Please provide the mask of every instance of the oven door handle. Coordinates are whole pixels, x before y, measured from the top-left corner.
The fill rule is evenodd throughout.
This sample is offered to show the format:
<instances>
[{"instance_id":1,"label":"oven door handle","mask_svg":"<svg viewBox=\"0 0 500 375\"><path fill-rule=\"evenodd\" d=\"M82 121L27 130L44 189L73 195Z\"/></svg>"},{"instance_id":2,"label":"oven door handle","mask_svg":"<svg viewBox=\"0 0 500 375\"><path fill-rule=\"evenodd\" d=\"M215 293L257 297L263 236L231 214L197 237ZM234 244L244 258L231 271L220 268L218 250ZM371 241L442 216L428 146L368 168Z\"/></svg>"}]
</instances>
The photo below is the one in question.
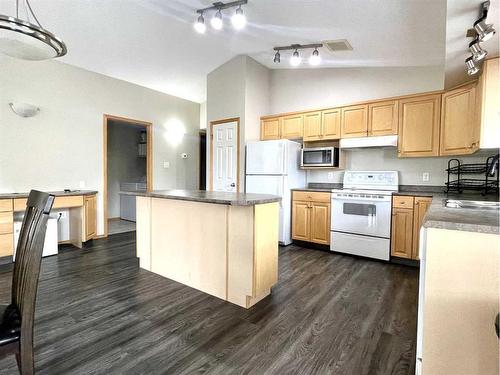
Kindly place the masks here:
<instances>
[{"instance_id":1,"label":"oven door handle","mask_svg":"<svg viewBox=\"0 0 500 375\"><path fill-rule=\"evenodd\" d=\"M390 202L392 197L388 196L384 196L384 198L375 198L377 199L362 197L336 197L334 196L331 198L332 202L341 202L345 201L348 202L357 201L365 203L368 202L376 203L383 202Z\"/></svg>"}]
</instances>

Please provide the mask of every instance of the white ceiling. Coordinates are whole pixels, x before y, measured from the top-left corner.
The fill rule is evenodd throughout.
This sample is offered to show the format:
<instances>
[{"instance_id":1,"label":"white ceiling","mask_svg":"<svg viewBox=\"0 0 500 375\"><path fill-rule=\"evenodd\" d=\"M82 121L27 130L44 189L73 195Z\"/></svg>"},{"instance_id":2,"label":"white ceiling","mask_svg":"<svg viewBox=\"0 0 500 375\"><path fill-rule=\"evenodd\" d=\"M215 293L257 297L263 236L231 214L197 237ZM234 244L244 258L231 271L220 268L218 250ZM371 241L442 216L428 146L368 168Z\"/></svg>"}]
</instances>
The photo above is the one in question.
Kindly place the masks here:
<instances>
[{"instance_id":1,"label":"white ceiling","mask_svg":"<svg viewBox=\"0 0 500 375\"><path fill-rule=\"evenodd\" d=\"M62 38L68 46L69 53L60 61L198 102L206 100L206 74L238 54L247 54L270 68L289 68L286 53L282 53L282 63L277 65L272 62L274 46L295 43L307 43L333 39L348 39L355 50L351 52L328 53L325 47L321 52L324 62L321 67L426 66L445 64L446 0L250 0L244 9L250 23L244 31L236 32L230 26L227 18L225 30L217 32L208 27L205 35L196 34L192 26L195 17L195 9L209 6L212 1L202 0L30 0L41 24ZM0 0L0 13L13 15L14 0ZM448 0L458 3L456 11L460 14L460 8L475 0Z\"/></svg>"}]
</instances>

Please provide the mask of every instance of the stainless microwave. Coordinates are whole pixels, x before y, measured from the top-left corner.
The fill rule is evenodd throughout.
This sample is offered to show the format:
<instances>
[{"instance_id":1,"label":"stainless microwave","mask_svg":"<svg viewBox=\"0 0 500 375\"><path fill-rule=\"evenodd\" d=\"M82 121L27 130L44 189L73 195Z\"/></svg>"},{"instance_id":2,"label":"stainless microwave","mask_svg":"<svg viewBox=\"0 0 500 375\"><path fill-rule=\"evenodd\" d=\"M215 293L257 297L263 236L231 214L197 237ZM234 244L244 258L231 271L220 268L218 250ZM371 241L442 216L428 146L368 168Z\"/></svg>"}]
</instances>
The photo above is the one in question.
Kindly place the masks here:
<instances>
[{"instance_id":1,"label":"stainless microwave","mask_svg":"<svg viewBox=\"0 0 500 375\"><path fill-rule=\"evenodd\" d=\"M301 152L301 167L339 167L339 149L336 147L318 147L316 148L303 148Z\"/></svg>"}]
</instances>

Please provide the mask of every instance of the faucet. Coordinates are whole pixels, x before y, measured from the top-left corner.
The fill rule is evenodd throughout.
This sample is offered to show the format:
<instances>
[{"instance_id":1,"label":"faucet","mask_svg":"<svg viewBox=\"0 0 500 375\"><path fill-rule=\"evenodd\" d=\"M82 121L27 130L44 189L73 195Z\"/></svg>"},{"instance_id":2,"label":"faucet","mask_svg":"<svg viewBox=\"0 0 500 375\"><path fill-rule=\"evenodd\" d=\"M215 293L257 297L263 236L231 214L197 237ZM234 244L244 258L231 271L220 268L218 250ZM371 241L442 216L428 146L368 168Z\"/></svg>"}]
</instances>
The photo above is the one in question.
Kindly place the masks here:
<instances>
[{"instance_id":1,"label":"faucet","mask_svg":"<svg viewBox=\"0 0 500 375\"><path fill-rule=\"evenodd\" d=\"M498 155L494 156L488 169L487 174L489 177L493 177L495 175L495 171L498 167L500 154L496 154Z\"/></svg>"}]
</instances>

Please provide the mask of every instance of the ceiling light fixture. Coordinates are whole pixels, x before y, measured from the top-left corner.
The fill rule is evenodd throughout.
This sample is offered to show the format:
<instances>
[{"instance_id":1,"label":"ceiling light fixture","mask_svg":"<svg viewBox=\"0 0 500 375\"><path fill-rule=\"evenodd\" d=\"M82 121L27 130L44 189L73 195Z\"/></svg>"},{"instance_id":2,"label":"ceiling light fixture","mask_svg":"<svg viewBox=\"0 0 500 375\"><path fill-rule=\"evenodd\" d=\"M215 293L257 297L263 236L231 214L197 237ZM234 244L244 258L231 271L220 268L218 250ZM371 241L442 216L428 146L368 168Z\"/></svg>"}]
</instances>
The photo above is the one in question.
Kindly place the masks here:
<instances>
[{"instance_id":1,"label":"ceiling light fixture","mask_svg":"<svg viewBox=\"0 0 500 375\"><path fill-rule=\"evenodd\" d=\"M293 54L291 58L290 59L290 64L295 67L300 65L302 60L302 59L299 54L298 50L296 49Z\"/></svg>"},{"instance_id":2,"label":"ceiling light fixture","mask_svg":"<svg viewBox=\"0 0 500 375\"><path fill-rule=\"evenodd\" d=\"M319 54L318 48L324 47L322 43L316 43L314 44L310 44L304 45L298 44L294 44L287 46L274 47L274 51L276 51L274 58L274 63L280 63L280 51L292 50L294 51L290 59L290 64L295 67L301 65L302 59L299 53L299 50L306 49L314 49L309 59L309 64L313 66L318 66L321 62L321 58Z\"/></svg>"},{"instance_id":3,"label":"ceiling light fixture","mask_svg":"<svg viewBox=\"0 0 500 375\"><path fill-rule=\"evenodd\" d=\"M476 62L483 60L487 55L487 51L482 49L481 47L478 39L474 39L469 45L469 49L472 54L472 59Z\"/></svg>"},{"instance_id":4,"label":"ceiling light fixture","mask_svg":"<svg viewBox=\"0 0 500 375\"><path fill-rule=\"evenodd\" d=\"M236 30L240 30L244 28L246 24L246 18L240 5L236 10L234 15L232 16L231 21L233 26Z\"/></svg>"},{"instance_id":5,"label":"ceiling light fixture","mask_svg":"<svg viewBox=\"0 0 500 375\"><path fill-rule=\"evenodd\" d=\"M200 15L194 25L195 30L199 33L202 34L204 34L206 30L205 20L204 19L203 14L200 14Z\"/></svg>"},{"instance_id":6,"label":"ceiling light fixture","mask_svg":"<svg viewBox=\"0 0 500 375\"><path fill-rule=\"evenodd\" d=\"M476 66L473 60L473 59L472 55L465 60L465 62L467 69L467 74L470 75L474 75L478 73L479 71L479 70Z\"/></svg>"},{"instance_id":7,"label":"ceiling light fixture","mask_svg":"<svg viewBox=\"0 0 500 375\"><path fill-rule=\"evenodd\" d=\"M280 56L281 58L279 51L277 51L274 57L274 63L280 63Z\"/></svg>"},{"instance_id":8,"label":"ceiling light fixture","mask_svg":"<svg viewBox=\"0 0 500 375\"><path fill-rule=\"evenodd\" d=\"M222 14L220 10L218 10L211 19L211 23L212 27L216 30L220 30L224 27L223 26Z\"/></svg>"},{"instance_id":9,"label":"ceiling light fixture","mask_svg":"<svg viewBox=\"0 0 500 375\"><path fill-rule=\"evenodd\" d=\"M483 42L487 41L488 40L492 38L495 33L496 32L492 24L486 24L485 19L486 18L483 18L475 22L473 26L476 31L478 35L478 39Z\"/></svg>"},{"instance_id":10,"label":"ceiling light fixture","mask_svg":"<svg viewBox=\"0 0 500 375\"><path fill-rule=\"evenodd\" d=\"M196 10L196 13L200 14L195 23L195 30L200 33L204 33L206 30L203 14L212 11L216 11L210 20L211 26L216 30L221 30L223 27L223 16L222 11L229 8L233 8L237 7L235 12L231 18L231 22L235 30L240 30L244 28L247 22L246 16L244 14L242 7L242 5L247 4L249 0L238 0L227 3L219 2L214 2L212 6L205 8Z\"/></svg>"},{"instance_id":11,"label":"ceiling light fixture","mask_svg":"<svg viewBox=\"0 0 500 375\"><path fill-rule=\"evenodd\" d=\"M316 66L320 64L321 62L321 58L319 54L319 52L316 48L311 55L309 59L309 64L313 66Z\"/></svg>"},{"instance_id":12,"label":"ceiling light fixture","mask_svg":"<svg viewBox=\"0 0 500 375\"><path fill-rule=\"evenodd\" d=\"M19 0L16 0L16 17L4 15L0 15L0 52L15 58L36 61L49 59L64 56L67 52L67 48L63 41L50 32L43 28L37 18L28 0L23 1L26 11L27 19L23 20L19 18ZM36 24L29 22L31 16Z\"/></svg>"}]
</instances>

